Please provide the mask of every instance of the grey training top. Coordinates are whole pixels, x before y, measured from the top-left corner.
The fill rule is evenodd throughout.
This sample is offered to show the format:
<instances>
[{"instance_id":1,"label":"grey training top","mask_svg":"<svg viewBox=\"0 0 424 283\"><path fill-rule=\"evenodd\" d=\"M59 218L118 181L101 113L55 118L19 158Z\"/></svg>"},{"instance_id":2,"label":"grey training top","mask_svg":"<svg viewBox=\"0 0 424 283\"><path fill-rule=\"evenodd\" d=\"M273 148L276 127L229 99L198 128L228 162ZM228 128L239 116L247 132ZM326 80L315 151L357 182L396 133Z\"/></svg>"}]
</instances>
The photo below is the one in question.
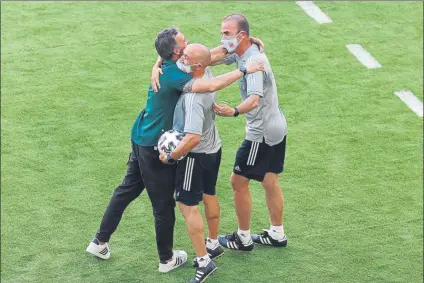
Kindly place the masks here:
<instances>
[{"instance_id":1,"label":"grey training top","mask_svg":"<svg viewBox=\"0 0 424 283\"><path fill-rule=\"evenodd\" d=\"M183 93L176 104L173 121L173 129L185 133L197 134L201 135L200 143L190 151L194 153L216 153L221 147L221 143L215 123L215 114L212 109L216 96L215 92L211 93L195 93L190 92L186 93ZM202 79L212 79L212 74L208 67Z\"/></svg>"},{"instance_id":2,"label":"grey training top","mask_svg":"<svg viewBox=\"0 0 424 283\"><path fill-rule=\"evenodd\" d=\"M272 146L281 142L287 133L287 122L279 106L277 89L275 79L269 61L265 54L261 53L257 45L252 44L241 57L234 53L222 61L228 65L236 62L238 67L245 66L247 62L256 61L260 61L264 62L265 68L265 72L258 72L244 76L239 81L240 92L243 100L247 99L251 95L258 95L261 97L259 106L251 111L245 114L246 118L246 139L255 142L262 142L264 137L266 144Z\"/></svg>"}]
</instances>

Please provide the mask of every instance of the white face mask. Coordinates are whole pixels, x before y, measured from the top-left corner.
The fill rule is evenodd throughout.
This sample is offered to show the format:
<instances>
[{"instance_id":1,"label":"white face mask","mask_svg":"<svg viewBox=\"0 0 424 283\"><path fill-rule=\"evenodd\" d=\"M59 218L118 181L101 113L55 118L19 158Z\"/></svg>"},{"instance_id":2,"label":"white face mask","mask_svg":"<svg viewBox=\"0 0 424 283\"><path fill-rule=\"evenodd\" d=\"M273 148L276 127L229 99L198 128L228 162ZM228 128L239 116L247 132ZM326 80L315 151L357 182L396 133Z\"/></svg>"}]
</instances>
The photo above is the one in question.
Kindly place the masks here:
<instances>
[{"instance_id":1,"label":"white face mask","mask_svg":"<svg viewBox=\"0 0 424 283\"><path fill-rule=\"evenodd\" d=\"M193 66L198 66L201 64L186 65L181 62L181 59L179 59L176 63L177 67L182 71L186 73L188 73L188 74L193 72L192 67Z\"/></svg>"},{"instance_id":2,"label":"white face mask","mask_svg":"<svg viewBox=\"0 0 424 283\"><path fill-rule=\"evenodd\" d=\"M232 38L228 39L221 39L221 42L226 50L230 53L234 52L235 50L238 46L240 42L237 40L237 36L242 32L240 31L237 35Z\"/></svg>"}]
</instances>

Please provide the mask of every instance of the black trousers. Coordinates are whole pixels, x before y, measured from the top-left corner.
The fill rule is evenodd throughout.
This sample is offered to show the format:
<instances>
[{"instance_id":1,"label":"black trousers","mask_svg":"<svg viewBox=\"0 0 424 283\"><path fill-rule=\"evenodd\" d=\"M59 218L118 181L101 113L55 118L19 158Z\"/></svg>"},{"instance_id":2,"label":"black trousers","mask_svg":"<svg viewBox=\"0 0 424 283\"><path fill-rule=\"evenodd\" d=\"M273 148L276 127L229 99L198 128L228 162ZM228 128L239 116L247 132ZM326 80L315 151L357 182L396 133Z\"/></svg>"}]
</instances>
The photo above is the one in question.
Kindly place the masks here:
<instances>
[{"instance_id":1,"label":"black trousers","mask_svg":"<svg viewBox=\"0 0 424 283\"><path fill-rule=\"evenodd\" d=\"M99 229L97 232L96 237L99 241L108 242L111 236L117 227L127 206L142 193L145 187L152 205L155 222L156 240L159 257L161 261L166 261L172 257L173 239L175 220L175 201L174 197L175 177L175 165L167 165L162 163L159 159L159 152L152 146L141 146L132 142L132 152L129 158L127 170L124 178L122 182L115 190L112 196L105 212Z\"/></svg>"}]
</instances>

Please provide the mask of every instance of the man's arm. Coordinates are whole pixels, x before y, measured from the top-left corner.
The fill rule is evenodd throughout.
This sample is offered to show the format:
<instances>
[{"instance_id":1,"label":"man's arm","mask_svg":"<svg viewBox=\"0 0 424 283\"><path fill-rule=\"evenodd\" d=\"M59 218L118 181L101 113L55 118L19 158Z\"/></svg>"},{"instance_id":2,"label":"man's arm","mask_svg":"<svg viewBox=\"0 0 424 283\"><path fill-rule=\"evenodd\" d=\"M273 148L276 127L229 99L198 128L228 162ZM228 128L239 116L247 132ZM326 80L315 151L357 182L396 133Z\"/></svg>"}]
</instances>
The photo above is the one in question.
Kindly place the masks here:
<instances>
[{"instance_id":1,"label":"man's arm","mask_svg":"<svg viewBox=\"0 0 424 283\"><path fill-rule=\"evenodd\" d=\"M222 75L220 75L209 80L205 79L198 79L194 80L190 90L187 91L189 91L198 93L211 92L215 92L224 88L228 86L243 76L245 74L238 69Z\"/></svg>"},{"instance_id":2,"label":"man's arm","mask_svg":"<svg viewBox=\"0 0 424 283\"><path fill-rule=\"evenodd\" d=\"M156 68L154 67L159 68L160 68L163 62L163 60L159 55L158 58L153 67L153 70Z\"/></svg>"},{"instance_id":3,"label":"man's arm","mask_svg":"<svg viewBox=\"0 0 424 283\"><path fill-rule=\"evenodd\" d=\"M183 156L189 153L193 148L199 144L201 136L203 129L203 125L205 118L204 114L203 99L202 97L193 93L186 93L184 99L185 97L185 105L184 103L185 111L185 116L184 133L187 133L183 139L174 150L170 154L170 156L173 160L177 160ZM162 160L163 156L162 155L161 160Z\"/></svg>"},{"instance_id":4,"label":"man's arm","mask_svg":"<svg viewBox=\"0 0 424 283\"><path fill-rule=\"evenodd\" d=\"M260 105L260 101L261 97L260 96L255 94L251 94L249 97L236 107L239 113L240 114L244 114L249 112L256 108ZM233 117L235 113L235 108L233 108L226 104L214 104L213 109L213 110L217 115L225 117Z\"/></svg>"},{"instance_id":5,"label":"man's arm","mask_svg":"<svg viewBox=\"0 0 424 283\"><path fill-rule=\"evenodd\" d=\"M161 68L163 61L163 59L159 56L157 60L152 69L151 81L151 85L154 92L157 92L160 87L159 77L161 73L162 75L163 73L163 72Z\"/></svg>"},{"instance_id":6,"label":"man's arm","mask_svg":"<svg viewBox=\"0 0 424 283\"><path fill-rule=\"evenodd\" d=\"M199 144L201 136L200 134L187 133L183 139L178 145L176 149L170 153L170 157L175 160L177 160L183 156L184 156L190 152L193 148Z\"/></svg>"},{"instance_id":7,"label":"man's arm","mask_svg":"<svg viewBox=\"0 0 424 283\"><path fill-rule=\"evenodd\" d=\"M260 105L260 100L264 94L263 88L264 74L263 72L255 72L257 73L250 74L246 76L247 94L248 98L246 99L240 104L236 107L239 114L244 114L251 111L256 108ZM218 115L227 117L234 116L235 112L235 108L233 108L225 104L214 104L213 111Z\"/></svg>"},{"instance_id":8,"label":"man's arm","mask_svg":"<svg viewBox=\"0 0 424 283\"><path fill-rule=\"evenodd\" d=\"M244 114L249 112L256 108L260 105L260 102L261 96L260 96L256 94L251 94L249 97L236 107L239 113L240 114Z\"/></svg>"},{"instance_id":9,"label":"man's arm","mask_svg":"<svg viewBox=\"0 0 424 283\"><path fill-rule=\"evenodd\" d=\"M174 160L177 160L183 156L184 156L190 152L200 141L200 137L202 137L198 134L195 134L187 133L184 138L180 142L175 150L170 153L170 157ZM168 159L166 153L160 149L159 148L160 154L160 160L164 163L168 163Z\"/></svg>"},{"instance_id":10,"label":"man's arm","mask_svg":"<svg viewBox=\"0 0 424 283\"><path fill-rule=\"evenodd\" d=\"M239 70L234 70L234 71L221 75L209 80L203 79L196 79L191 83L187 84L187 88L184 88L184 92L195 92L199 93L206 92L214 92L222 89L228 86L237 80L244 76L244 73ZM264 64L259 61L253 61L246 64L246 68L247 74L254 73L260 71L260 72L264 71Z\"/></svg>"},{"instance_id":11,"label":"man's arm","mask_svg":"<svg viewBox=\"0 0 424 283\"><path fill-rule=\"evenodd\" d=\"M235 70L233 71L216 77L211 79L194 79L188 74L181 71L179 72L173 77L172 86L174 88L185 93L190 92L204 93L205 92L214 92L221 89L226 87L244 75L244 73L239 70ZM265 70L262 62L257 62L253 61L246 64L246 73L248 74ZM152 84L153 91L155 88L153 82Z\"/></svg>"},{"instance_id":12,"label":"man's arm","mask_svg":"<svg viewBox=\"0 0 424 283\"><path fill-rule=\"evenodd\" d=\"M228 49L225 49L223 45L220 45L210 50L211 56L211 61L209 65L210 66L214 66L222 63L222 60L226 58L229 54L227 50Z\"/></svg>"}]
</instances>

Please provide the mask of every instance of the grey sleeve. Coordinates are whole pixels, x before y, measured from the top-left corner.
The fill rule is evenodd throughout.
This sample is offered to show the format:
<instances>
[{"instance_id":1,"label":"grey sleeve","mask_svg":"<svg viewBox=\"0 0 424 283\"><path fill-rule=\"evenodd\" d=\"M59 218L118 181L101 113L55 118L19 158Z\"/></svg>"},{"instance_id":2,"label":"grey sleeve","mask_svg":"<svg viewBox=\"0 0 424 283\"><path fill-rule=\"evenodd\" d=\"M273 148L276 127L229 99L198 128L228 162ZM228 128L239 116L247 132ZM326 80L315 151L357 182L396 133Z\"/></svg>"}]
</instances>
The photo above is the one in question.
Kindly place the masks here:
<instances>
[{"instance_id":1,"label":"grey sleeve","mask_svg":"<svg viewBox=\"0 0 424 283\"><path fill-rule=\"evenodd\" d=\"M253 94L260 95L258 96L262 97L264 96L263 83L263 76L264 76L263 72L255 72L257 73L250 74L246 76L247 90L247 96L249 96Z\"/></svg>"},{"instance_id":2,"label":"grey sleeve","mask_svg":"<svg viewBox=\"0 0 424 283\"><path fill-rule=\"evenodd\" d=\"M264 72L258 71L258 72L246 75L245 77L246 79L247 90L246 92L247 96L249 96L253 94L259 95L261 97L265 96L264 95ZM251 58L247 61L249 62L252 60Z\"/></svg>"},{"instance_id":3,"label":"grey sleeve","mask_svg":"<svg viewBox=\"0 0 424 283\"><path fill-rule=\"evenodd\" d=\"M236 63L236 59L237 57L235 53L232 54L221 60L222 65L223 64L230 65L234 63L235 61Z\"/></svg>"},{"instance_id":4,"label":"grey sleeve","mask_svg":"<svg viewBox=\"0 0 424 283\"><path fill-rule=\"evenodd\" d=\"M188 133L201 135L203 131L203 123L205 118L204 114L204 110L202 100L202 94L188 93L185 96L185 122L184 133Z\"/></svg>"}]
</instances>

